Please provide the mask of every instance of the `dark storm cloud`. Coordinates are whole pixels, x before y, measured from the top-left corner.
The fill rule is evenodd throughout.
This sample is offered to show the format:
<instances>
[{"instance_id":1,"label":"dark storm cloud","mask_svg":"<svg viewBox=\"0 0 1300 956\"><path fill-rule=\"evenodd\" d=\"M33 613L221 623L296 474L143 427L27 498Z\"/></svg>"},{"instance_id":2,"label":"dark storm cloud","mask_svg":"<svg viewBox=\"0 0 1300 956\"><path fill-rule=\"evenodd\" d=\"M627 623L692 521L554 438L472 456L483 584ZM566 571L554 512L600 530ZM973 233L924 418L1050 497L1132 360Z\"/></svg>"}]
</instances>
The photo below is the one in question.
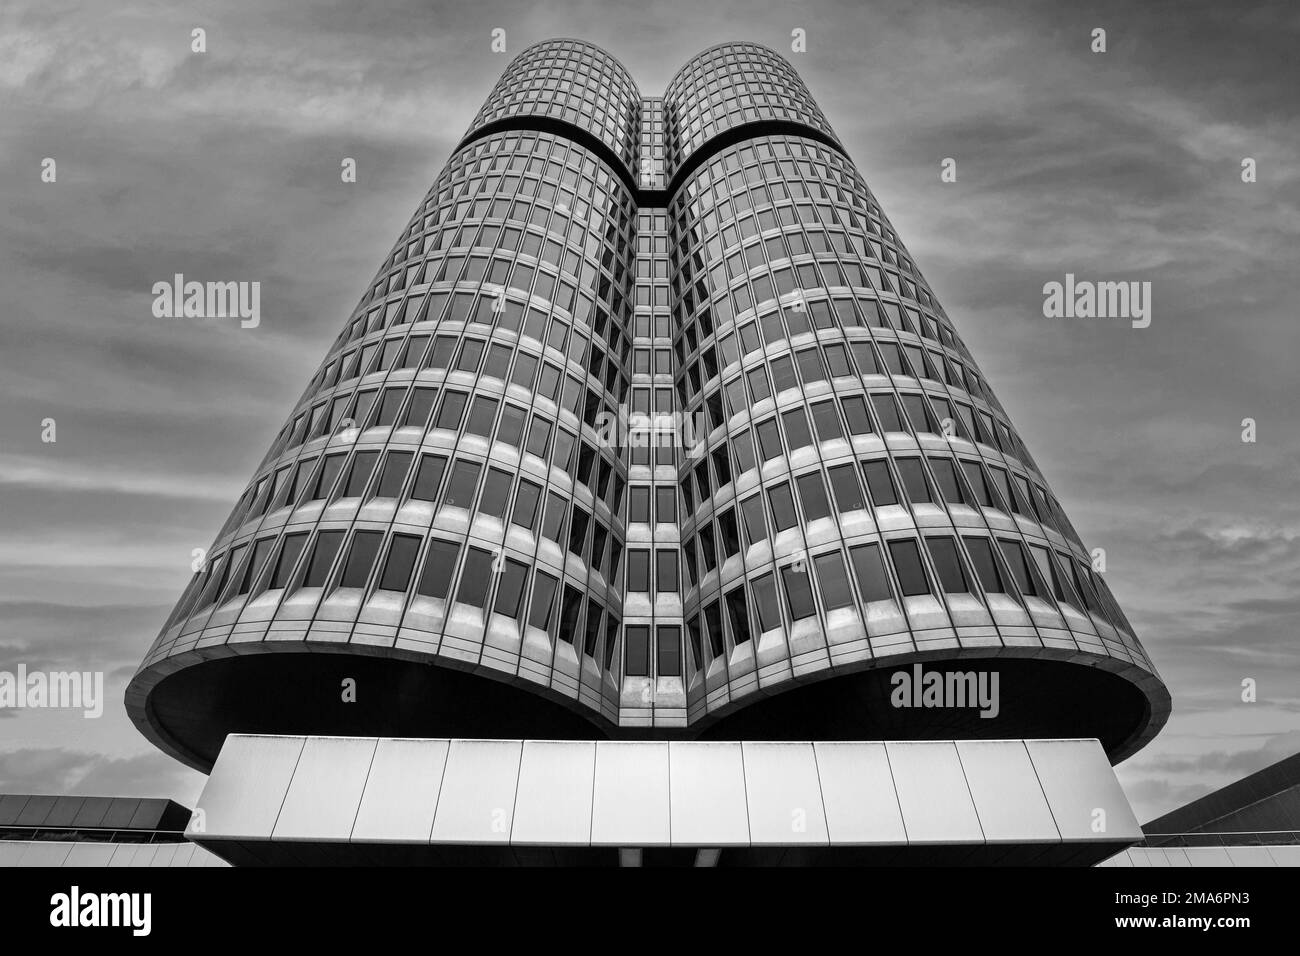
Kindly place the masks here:
<instances>
[{"instance_id":1,"label":"dark storm cloud","mask_svg":"<svg viewBox=\"0 0 1300 956\"><path fill-rule=\"evenodd\" d=\"M1107 548L1109 580L1175 696L1170 727L1122 771L1144 820L1242 770L1210 756L1255 753L1295 724L1295 699L1272 692L1242 711L1240 678L1268 674L1267 688L1297 687L1295 582L1300 579L1300 467L1295 358L1300 352L1292 276L1300 231L1298 8L1286 3L784 3L430 2L197 3L127 0L104 9L60 0L25 0L0 11L0 89L6 129L0 140L0 263L0 647L56 663L93 655L117 679L144 650L188 576L191 548L206 547L341 323L509 58L488 52L491 30L506 29L510 55L546 36L579 36L608 48L653 96L692 54L720 40L751 39L788 52L792 28L807 30L809 52L790 56L951 315L1088 545ZM119 715L102 730L103 759L67 749L64 723L28 713L0 728L0 748L25 755L19 775L31 788L57 790L102 759L105 791L149 775L163 790L179 780ZM262 327L153 319L150 286L179 271L194 279L263 282ZM1153 282L1153 326L1043 319L1042 284L1065 275ZM208 30L208 54L189 53L190 29ZM38 182L44 156L59 161L57 185ZM1089 53L1090 30L1108 29L1108 53ZM1242 157L1259 161L1259 183L1240 182ZM358 183L339 182L342 157L358 160ZM59 443L41 443L40 421L57 418ZM1242 418L1258 420L1258 443L1240 442ZM957 160L957 183L939 182L944 157Z\"/></svg>"}]
</instances>

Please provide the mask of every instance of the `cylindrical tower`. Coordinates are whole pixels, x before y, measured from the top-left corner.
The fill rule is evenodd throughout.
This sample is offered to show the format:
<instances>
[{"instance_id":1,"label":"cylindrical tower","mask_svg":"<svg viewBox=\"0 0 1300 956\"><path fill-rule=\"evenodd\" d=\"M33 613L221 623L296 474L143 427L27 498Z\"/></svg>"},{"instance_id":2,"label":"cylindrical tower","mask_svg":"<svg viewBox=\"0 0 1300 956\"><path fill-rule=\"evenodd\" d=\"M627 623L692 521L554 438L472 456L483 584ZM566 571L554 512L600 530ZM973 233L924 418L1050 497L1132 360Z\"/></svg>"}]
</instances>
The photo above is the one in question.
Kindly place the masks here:
<instances>
[{"instance_id":1,"label":"cylindrical tower","mask_svg":"<svg viewBox=\"0 0 1300 956\"><path fill-rule=\"evenodd\" d=\"M618 61L582 41L556 40L529 47L510 64L336 339L127 690L130 716L158 746L196 767L209 767L228 732L493 737L709 736L748 739L888 739L1098 736L1114 761L1141 747L1167 720L1170 697L1043 477L929 287L794 70L776 53L751 43L721 44L687 62L660 99L643 97ZM997 675L995 707L899 706L894 676L918 666L949 678Z\"/></svg>"}]
</instances>

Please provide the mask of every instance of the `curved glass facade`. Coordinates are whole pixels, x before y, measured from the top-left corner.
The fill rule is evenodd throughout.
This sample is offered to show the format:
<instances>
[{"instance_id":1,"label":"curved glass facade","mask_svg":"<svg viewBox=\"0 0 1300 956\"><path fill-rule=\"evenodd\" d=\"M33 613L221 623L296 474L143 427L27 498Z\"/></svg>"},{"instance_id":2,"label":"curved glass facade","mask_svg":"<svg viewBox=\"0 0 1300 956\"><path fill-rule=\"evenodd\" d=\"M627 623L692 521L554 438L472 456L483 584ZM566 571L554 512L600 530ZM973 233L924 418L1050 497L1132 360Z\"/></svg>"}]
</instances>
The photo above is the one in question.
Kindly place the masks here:
<instances>
[{"instance_id":1,"label":"curved glass facade","mask_svg":"<svg viewBox=\"0 0 1300 956\"><path fill-rule=\"evenodd\" d=\"M127 690L131 717L160 747L205 768L228 731L429 736L817 736L851 738L1098 736L1114 760L1142 746L1167 720L1170 698L1089 555L933 293L791 66L756 44L722 44L694 58L673 78L663 99L643 98L619 62L589 44L564 39L530 46L511 63L335 340ZM1003 673L1001 720L890 708L888 670L918 662ZM340 702L349 679L357 699Z\"/></svg>"}]
</instances>

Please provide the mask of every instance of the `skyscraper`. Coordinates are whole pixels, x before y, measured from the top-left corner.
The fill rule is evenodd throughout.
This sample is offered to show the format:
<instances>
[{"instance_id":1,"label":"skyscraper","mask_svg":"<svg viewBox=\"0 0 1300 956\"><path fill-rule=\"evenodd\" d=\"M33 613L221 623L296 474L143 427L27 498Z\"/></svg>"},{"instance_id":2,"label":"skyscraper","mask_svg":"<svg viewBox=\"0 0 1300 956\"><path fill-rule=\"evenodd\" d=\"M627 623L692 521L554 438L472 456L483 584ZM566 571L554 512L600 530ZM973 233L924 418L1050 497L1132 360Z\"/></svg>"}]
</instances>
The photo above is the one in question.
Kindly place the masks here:
<instances>
[{"instance_id":1,"label":"skyscraper","mask_svg":"<svg viewBox=\"0 0 1300 956\"><path fill-rule=\"evenodd\" d=\"M230 733L450 738L880 741L1097 737L1113 763L1146 744L1168 719L1170 697L1083 544L935 295L795 71L777 54L753 43L727 43L698 54L674 75L662 97L645 97L617 59L585 42L555 39L528 48L511 62L326 353L126 692L131 719L164 751L207 771ZM898 687L925 674L998 677L996 706L929 702Z\"/></svg>"}]
</instances>

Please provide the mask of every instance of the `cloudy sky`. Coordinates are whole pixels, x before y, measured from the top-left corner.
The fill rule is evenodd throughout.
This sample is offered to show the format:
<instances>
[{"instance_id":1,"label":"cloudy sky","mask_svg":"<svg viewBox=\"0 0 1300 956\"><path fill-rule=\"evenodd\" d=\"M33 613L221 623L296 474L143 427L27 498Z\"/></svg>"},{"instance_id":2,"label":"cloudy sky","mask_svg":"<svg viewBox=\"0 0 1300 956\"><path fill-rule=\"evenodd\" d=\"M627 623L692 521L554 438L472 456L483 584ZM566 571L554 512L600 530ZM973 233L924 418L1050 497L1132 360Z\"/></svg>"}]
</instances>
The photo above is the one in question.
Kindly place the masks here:
<instances>
[{"instance_id":1,"label":"cloudy sky","mask_svg":"<svg viewBox=\"0 0 1300 956\"><path fill-rule=\"evenodd\" d=\"M0 711L0 791L167 795L193 802L203 779L152 749L123 716L121 691L188 578L192 549L207 546L330 342L510 56L540 38L577 35L621 58L650 95L692 54L723 39L751 39L788 52L793 28L807 30L808 52L789 54L961 332L1087 544L1108 550L1108 580L1171 689L1176 712L1162 735L1118 770L1142 821L1300 749L1300 425L1300 329L1294 286L1300 235L1299 6L1234 4L649 2L299 3L7 0L0 21L0 670L104 670L108 705L99 721L57 711ZM195 278L262 282L262 326L153 318L150 287L178 272ZM1065 276L1152 282L1153 319L1145 330L1121 321L1044 319L1042 285ZM491 30L506 29L508 55L490 52ZM358 183L340 182L342 158L357 160ZM207 30L207 53L190 52L192 28ZM1258 701L1241 702L1242 679L1258 680ZM1107 30L1107 53L1089 51L1095 27ZM1242 183L1242 158L1257 161L1258 182ZM940 182L940 162L956 159L957 182ZM1257 420L1258 441L1242 443L1242 419ZM57 161L57 182L41 183L44 158ZM45 418L57 420L57 443L40 440Z\"/></svg>"}]
</instances>

